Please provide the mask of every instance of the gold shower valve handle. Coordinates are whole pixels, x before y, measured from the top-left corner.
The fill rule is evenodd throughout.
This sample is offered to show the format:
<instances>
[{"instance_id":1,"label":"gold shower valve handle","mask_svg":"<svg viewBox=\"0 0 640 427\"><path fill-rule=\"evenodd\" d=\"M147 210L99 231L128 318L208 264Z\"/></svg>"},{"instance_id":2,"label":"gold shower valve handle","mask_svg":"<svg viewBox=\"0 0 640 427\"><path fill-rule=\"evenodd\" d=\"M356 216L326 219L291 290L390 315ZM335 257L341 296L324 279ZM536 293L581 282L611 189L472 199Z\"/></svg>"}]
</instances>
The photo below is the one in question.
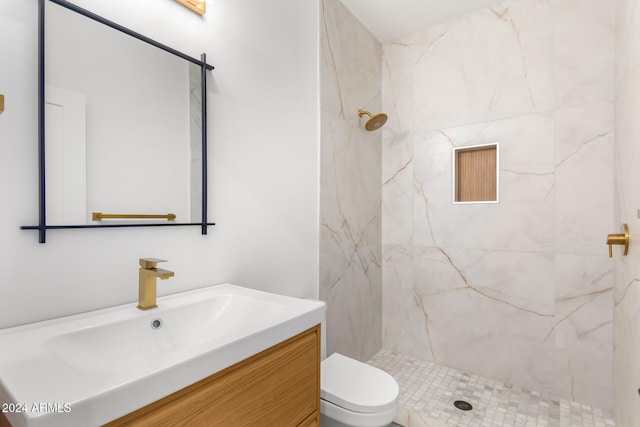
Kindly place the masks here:
<instances>
[{"instance_id":1,"label":"gold shower valve handle","mask_svg":"<svg viewBox=\"0 0 640 427\"><path fill-rule=\"evenodd\" d=\"M624 234L609 234L607 238L607 244L609 247L609 257L612 258L613 254L612 249L613 245L624 245L624 249L623 254L625 257L628 253L629 243L629 231L627 223L623 224Z\"/></svg>"}]
</instances>

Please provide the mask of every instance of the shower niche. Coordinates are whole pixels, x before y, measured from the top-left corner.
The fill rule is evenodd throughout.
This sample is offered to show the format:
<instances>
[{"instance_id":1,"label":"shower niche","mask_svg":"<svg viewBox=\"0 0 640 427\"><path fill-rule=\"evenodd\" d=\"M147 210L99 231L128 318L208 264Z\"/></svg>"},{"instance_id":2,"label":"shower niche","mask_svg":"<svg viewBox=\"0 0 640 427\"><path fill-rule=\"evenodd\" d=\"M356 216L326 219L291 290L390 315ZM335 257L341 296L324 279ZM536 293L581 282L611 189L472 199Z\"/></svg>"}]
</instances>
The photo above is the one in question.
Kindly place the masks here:
<instances>
[{"instance_id":1,"label":"shower niche","mask_svg":"<svg viewBox=\"0 0 640 427\"><path fill-rule=\"evenodd\" d=\"M499 203L499 144L495 143L485 144L453 148L453 204L479 203Z\"/></svg>"}]
</instances>

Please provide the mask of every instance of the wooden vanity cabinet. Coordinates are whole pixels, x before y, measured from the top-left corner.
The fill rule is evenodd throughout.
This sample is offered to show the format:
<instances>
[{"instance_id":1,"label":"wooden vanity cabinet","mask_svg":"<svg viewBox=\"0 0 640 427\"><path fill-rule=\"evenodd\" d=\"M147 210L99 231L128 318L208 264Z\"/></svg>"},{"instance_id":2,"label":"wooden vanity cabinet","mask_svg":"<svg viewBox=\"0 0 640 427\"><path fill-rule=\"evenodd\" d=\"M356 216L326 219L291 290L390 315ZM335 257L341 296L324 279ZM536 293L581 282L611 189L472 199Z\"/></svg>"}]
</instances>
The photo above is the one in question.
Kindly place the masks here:
<instances>
[{"instance_id":1,"label":"wooden vanity cabinet","mask_svg":"<svg viewBox=\"0 0 640 427\"><path fill-rule=\"evenodd\" d=\"M125 426L155 427L162 426L201 426L205 427L218 426L300 426L307 427L320 425L320 324L310 329L226 369L107 424L108 427Z\"/></svg>"},{"instance_id":2,"label":"wooden vanity cabinet","mask_svg":"<svg viewBox=\"0 0 640 427\"><path fill-rule=\"evenodd\" d=\"M11 425L8 420L4 414L0 412L0 427L11 427Z\"/></svg>"}]
</instances>

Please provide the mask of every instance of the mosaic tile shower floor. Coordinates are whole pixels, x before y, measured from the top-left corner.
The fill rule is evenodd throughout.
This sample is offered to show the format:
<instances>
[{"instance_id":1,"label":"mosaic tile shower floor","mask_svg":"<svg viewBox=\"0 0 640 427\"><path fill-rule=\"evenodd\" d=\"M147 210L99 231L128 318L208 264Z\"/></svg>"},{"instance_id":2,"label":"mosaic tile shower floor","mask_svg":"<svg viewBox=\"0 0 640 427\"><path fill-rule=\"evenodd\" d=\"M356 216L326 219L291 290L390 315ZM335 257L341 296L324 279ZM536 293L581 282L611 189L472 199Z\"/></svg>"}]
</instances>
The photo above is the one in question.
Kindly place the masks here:
<instances>
[{"instance_id":1,"label":"mosaic tile shower floor","mask_svg":"<svg viewBox=\"0 0 640 427\"><path fill-rule=\"evenodd\" d=\"M384 349L374 356L368 363L390 373L400 385L400 407L397 422L407 427L557 427L615 427L611 412L575 402L515 386L410 357L398 355ZM455 400L463 400L473 404L473 411L462 411L452 406Z\"/></svg>"}]
</instances>

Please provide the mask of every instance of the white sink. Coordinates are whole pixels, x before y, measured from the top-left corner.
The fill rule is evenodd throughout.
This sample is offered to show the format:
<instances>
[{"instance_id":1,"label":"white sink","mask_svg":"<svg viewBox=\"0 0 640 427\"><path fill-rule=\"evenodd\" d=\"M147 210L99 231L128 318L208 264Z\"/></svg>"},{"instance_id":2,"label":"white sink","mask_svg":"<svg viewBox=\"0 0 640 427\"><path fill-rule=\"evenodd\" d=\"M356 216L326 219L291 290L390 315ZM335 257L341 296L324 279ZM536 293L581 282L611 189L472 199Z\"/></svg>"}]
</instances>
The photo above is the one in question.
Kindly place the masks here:
<instances>
[{"instance_id":1,"label":"white sink","mask_svg":"<svg viewBox=\"0 0 640 427\"><path fill-rule=\"evenodd\" d=\"M157 400L274 345L321 322L324 318L325 307L323 302L292 298L225 284L158 298L158 308L142 312L130 304L8 329L0 330L0 403L13 410L5 414L14 427L33 426L61 427L101 425Z\"/></svg>"}]
</instances>

